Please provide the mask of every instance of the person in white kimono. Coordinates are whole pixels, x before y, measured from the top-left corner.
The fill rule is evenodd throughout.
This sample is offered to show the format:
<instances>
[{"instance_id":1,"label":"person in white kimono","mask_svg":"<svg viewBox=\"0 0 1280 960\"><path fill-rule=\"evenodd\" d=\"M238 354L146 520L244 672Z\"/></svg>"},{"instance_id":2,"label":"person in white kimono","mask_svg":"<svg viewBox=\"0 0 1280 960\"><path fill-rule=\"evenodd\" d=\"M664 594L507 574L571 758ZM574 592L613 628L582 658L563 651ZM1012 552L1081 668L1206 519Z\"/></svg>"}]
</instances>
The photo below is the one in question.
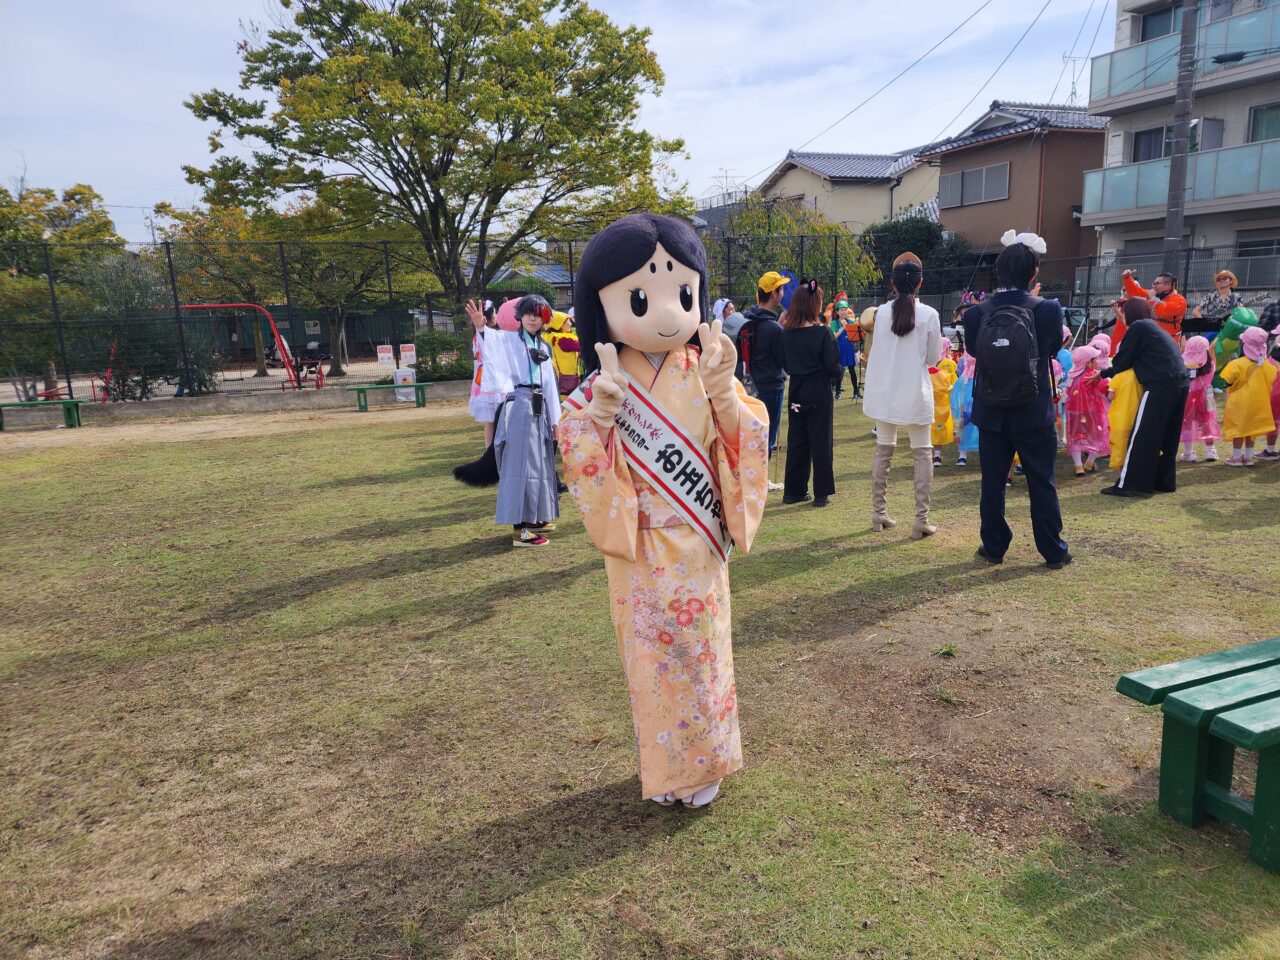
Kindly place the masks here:
<instances>
[{"instance_id":1,"label":"person in white kimono","mask_svg":"<svg viewBox=\"0 0 1280 960\"><path fill-rule=\"evenodd\" d=\"M521 297L516 306L519 328L510 331L487 328L483 311L473 300L465 308L480 340L483 389L501 397L492 445L481 460L454 470L455 478L481 487L497 482L498 490L494 523L513 526L513 547L544 546L558 516L558 482L555 470L555 437L560 414L557 376L549 344L542 337L542 331L552 312L549 303L539 295Z\"/></svg>"}]
</instances>

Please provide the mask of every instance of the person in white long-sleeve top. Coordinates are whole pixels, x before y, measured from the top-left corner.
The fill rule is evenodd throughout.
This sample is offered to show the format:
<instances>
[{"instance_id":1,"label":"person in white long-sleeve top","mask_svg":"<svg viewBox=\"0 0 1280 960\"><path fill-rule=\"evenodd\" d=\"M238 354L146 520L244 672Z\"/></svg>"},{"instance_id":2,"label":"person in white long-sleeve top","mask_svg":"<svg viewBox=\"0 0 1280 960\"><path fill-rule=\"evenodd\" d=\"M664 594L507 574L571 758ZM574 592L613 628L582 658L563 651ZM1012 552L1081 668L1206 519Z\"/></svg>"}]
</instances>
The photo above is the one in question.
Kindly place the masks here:
<instances>
[{"instance_id":1,"label":"person in white long-sleeve top","mask_svg":"<svg viewBox=\"0 0 1280 960\"><path fill-rule=\"evenodd\" d=\"M888 478L899 427L907 430L913 458L916 513L910 538L920 539L936 532L937 528L929 522L933 468L930 429L935 415L930 370L941 357L941 325L937 310L916 300L924 271L919 257L905 252L895 260L892 270L893 300L877 308L874 325L876 333L867 361L863 412L876 421L876 441L872 472L872 529L878 531L892 527L897 523L888 516L886 505Z\"/></svg>"}]
</instances>

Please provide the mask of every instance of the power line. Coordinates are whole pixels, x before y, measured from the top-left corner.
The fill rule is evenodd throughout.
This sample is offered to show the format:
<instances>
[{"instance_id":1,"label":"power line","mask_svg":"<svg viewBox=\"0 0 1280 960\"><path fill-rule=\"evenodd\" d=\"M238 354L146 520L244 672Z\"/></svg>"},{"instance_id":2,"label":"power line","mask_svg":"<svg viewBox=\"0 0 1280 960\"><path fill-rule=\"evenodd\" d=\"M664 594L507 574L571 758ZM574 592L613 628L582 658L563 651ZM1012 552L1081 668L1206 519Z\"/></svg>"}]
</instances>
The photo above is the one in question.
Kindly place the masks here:
<instances>
[{"instance_id":1,"label":"power line","mask_svg":"<svg viewBox=\"0 0 1280 960\"><path fill-rule=\"evenodd\" d=\"M1102 24L1105 21L1108 4L1104 4L1099 20L1089 47L1084 59L1078 71L1073 72L1073 79L1072 83L1074 88L1083 74L1085 64L1089 63L1093 49L1099 36Z\"/></svg>"},{"instance_id":2,"label":"power line","mask_svg":"<svg viewBox=\"0 0 1280 960\"><path fill-rule=\"evenodd\" d=\"M802 149L809 145L859 110L925 59L966 25L987 7L993 0L985 0L954 28L897 74L878 88L871 94L835 121L795 149ZM772 163L743 179L740 185L744 186L752 179L774 168L776 164Z\"/></svg>"},{"instance_id":3,"label":"power line","mask_svg":"<svg viewBox=\"0 0 1280 960\"><path fill-rule=\"evenodd\" d=\"M1071 63L1071 58L1082 35L1096 0L1091 0L1071 46L1064 58L1063 67L1056 81L1053 89L1047 101L1049 103L1053 103L1057 90ZM1104 3L1104 14L1106 8Z\"/></svg>"}]
</instances>

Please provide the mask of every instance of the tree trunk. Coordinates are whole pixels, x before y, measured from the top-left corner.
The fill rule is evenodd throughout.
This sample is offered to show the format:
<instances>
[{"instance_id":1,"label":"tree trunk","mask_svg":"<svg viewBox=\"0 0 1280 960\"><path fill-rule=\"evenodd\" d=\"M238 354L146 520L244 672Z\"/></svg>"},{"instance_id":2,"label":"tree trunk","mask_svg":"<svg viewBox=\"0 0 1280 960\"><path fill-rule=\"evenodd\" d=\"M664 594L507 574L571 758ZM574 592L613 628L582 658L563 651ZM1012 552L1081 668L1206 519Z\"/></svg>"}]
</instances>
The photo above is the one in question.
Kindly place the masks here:
<instances>
[{"instance_id":1,"label":"tree trunk","mask_svg":"<svg viewBox=\"0 0 1280 960\"><path fill-rule=\"evenodd\" d=\"M329 331L329 340L331 357L330 366L325 376L332 377L345 377L346 373L342 366L341 343L344 324L344 315L342 311L334 311L330 318Z\"/></svg>"},{"instance_id":2,"label":"tree trunk","mask_svg":"<svg viewBox=\"0 0 1280 960\"><path fill-rule=\"evenodd\" d=\"M251 317L254 343L256 367L254 377L265 377L269 376L266 362L265 345L262 330L262 321L256 313Z\"/></svg>"},{"instance_id":3,"label":"tree trunk","mask_svg":"<svg viewBox=\"0 0 1280 960\"><path fill-rule=\"evenodd\" d=\"M44 389L47 391L54 391L58 389L58 376L54 360L51 357L47 362L44 373Z\"/></svg>"}]
</instances>

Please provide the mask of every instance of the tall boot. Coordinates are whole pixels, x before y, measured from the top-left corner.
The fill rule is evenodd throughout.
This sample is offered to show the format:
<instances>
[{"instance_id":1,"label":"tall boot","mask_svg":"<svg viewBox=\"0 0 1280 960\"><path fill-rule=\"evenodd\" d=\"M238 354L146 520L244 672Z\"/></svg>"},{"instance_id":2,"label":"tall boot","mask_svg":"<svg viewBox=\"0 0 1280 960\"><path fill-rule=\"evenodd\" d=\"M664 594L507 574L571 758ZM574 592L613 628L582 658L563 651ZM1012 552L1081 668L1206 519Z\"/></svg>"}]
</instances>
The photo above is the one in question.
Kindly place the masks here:
<instances>
[{"instance_id":1,"label":"tall boot","mask_svg":"<svg viewBox=\"0 0 1280 960\"><path fill-rule=\"evenodd\" d=\"M930 447L912 448L914 463L914 480L916 507L916 513L910 536L911 540L918 540L936 533L937 527L929 523L929 515L933 472L932 451Z\"/></svg>"},{"instance_id":2,"label":"tall boot","mask_svg":"<svg viewBox=\"0 0 1280 960\"><path fill-rule=\"evenodd\" d=\"M874 443L874 451L872 470L872 530L876 532L896 526L896 522L886 514L886 493L894 446L878 443Z\"/></svg>"}]
</instances>

